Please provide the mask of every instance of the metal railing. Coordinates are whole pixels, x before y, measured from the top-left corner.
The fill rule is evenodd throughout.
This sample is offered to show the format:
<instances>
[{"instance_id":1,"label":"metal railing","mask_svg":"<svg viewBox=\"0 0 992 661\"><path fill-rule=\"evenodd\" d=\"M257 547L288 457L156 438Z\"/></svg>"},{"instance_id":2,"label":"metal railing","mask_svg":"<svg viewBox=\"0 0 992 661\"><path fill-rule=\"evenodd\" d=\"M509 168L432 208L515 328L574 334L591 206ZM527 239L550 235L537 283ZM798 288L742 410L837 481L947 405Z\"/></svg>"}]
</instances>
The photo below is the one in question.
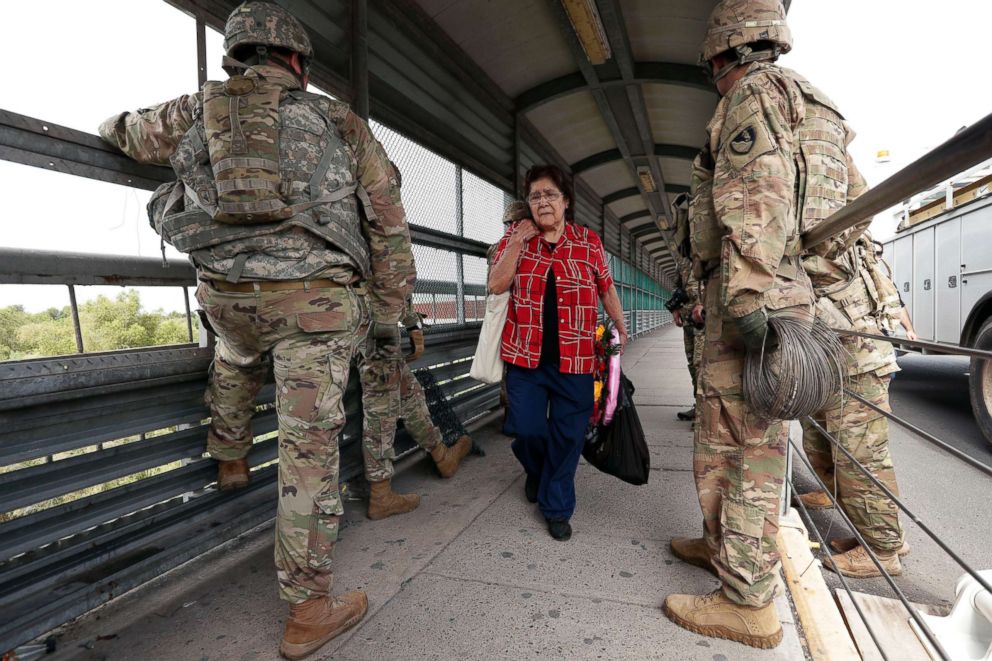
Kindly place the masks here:
<instances>
[{"instance_id":1,"label":"metal railing","mask_svg":"<svg viewBox=\"0 0 992 661\"><path fill-rule=\"evenodd\" d=\"M988 115L891 177L802 236L805 248L810 248L931 186L992 157L992 115ZM951 659L916 607L911 604L843 509L835 491L820 478L800 447L790 438L790 448L795 451L819 485L828 495L844 522L880 572L935 653L943 659ZM904 514L941 548L956 563L986 590L992 593L992 586L933 530L867 468L834 436L812 418L808 420L833 447L849 461ZM846 388L844 395L852 398L951 455L992 477L992 468L958 450L946 442L872 403ZM931 342L911 340L852 331L837 331L841 335L860 337L909 346L936 353L965 356L986 360L992 358L992 352ZM883 659L890 659L842 573L838 572L842 585ZM823 538L800 499L795 499L823 549L827 549ZM796 492L791 470L787 480L791 491Z\"/></svg>"},{"instance_id":2,"label":"metal railing","mask_svg":"<svg viewBox=\"0 0 992 661\"><path fill-rule=\"evenodd\" d=\"M189 344L6 362L0 364L0 502L0 649L11 648L273 517L275 504L276 419L272 381L260 392L253 428L256 440L248 459L253 471L252 487L235 493L215 491L215 463L203 457L209 412L202 401L212 350ZM67 256L51 253L17 251L17 260L3 262L0 283L37 281L105 284L111 272L117 285L186 286L194 275L187 263L163 270L160 260L90 256ZM466 424L498 406L498 387L478 383L466 376L478 333L478 323L429 328L426 337L427 352L413 367L428 368L444 388L456 413ZM346 395L347 424L340 438L342 481L361 474L361 406L357 375L353 372ZM474 254L479 248L458 238L430 235L431 245L456 245ZM417 447L402 430L396 438L400 455ZM433 289L446 290L455 283L425 283Z\"/></svg>"}]
</instances>

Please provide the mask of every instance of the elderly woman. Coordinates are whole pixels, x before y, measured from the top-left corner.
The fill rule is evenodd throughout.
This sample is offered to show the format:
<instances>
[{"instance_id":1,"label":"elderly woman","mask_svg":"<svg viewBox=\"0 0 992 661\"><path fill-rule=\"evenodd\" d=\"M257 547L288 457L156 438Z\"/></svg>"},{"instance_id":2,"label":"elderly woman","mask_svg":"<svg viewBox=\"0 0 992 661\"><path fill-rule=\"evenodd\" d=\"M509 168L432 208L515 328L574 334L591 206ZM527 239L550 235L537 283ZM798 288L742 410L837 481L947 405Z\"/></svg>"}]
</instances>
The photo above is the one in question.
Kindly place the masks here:
<instances>
[{"instance_id":1,"label":"elderly woman","mask_svg":"<svg viewBox=\"0 0 992 661\"><path fill-rule=\"evenodd\" d=\"M502 337L501 356L508 366L506 380L510 404L507 428L516 439L511 447L526 471L525 493L530 502L537 502L553 538L564 541L571 537L570 519L576 505L574 478L593 404L594 342L599 300L617 326L622 347L628 339L621 307L599 235L574 223L572 214L573 196L571 182L560 168L543 164L530 169L525 176L525 192L532 218L513 223L498 245L488 285L493 293L512 291Z\"/></svg>"}]
</instances>

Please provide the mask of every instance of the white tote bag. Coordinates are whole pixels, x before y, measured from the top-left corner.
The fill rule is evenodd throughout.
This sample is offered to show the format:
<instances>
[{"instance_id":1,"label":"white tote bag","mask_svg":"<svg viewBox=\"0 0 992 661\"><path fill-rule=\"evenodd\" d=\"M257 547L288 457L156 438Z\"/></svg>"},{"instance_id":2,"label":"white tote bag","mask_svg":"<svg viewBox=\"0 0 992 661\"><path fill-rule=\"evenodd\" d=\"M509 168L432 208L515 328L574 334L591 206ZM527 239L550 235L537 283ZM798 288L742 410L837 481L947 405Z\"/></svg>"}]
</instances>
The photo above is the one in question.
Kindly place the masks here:
<instances>
[{"instance_id":1,"label":"white tote bag","mask_svg":"<svg viewBox=\"0 0 992 661\"><path fill-rule=\"evenodd\" d=\"M499 294L491 294L486 297L486 310L470 372L471 377L488 384L499 383L503 377L503 362L501 358L501 337L506 320L510 291Z\"/></svg>"}]
</instances>

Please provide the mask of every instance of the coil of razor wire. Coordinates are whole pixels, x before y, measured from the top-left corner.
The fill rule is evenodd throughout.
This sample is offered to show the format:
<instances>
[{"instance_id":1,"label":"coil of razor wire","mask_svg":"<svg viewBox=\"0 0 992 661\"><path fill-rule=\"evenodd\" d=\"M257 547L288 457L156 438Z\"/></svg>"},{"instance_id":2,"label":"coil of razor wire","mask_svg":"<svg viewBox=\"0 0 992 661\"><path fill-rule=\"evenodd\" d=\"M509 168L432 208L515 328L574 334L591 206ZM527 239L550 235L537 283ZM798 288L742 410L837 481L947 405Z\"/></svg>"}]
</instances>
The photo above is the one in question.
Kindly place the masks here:
<instances>
[{"instance_id":1,"label":"coil of razor wire","mask_svg":"<svg viewBox=\"0 0 992 661\"><path fill-rule=\"evenodd\" d=\"M785 317L770 316L767 321L777 340L777 347L769 351L764 348L759 352L748 352L743 371L743 390L746 401L761 415L769 419L792 420L811 415L825 407L831 397L840 393L844 383L845 373L845 351L835 332L818 320L814 320L811 327L808 321Z\"/></svg>"}]
</instances>

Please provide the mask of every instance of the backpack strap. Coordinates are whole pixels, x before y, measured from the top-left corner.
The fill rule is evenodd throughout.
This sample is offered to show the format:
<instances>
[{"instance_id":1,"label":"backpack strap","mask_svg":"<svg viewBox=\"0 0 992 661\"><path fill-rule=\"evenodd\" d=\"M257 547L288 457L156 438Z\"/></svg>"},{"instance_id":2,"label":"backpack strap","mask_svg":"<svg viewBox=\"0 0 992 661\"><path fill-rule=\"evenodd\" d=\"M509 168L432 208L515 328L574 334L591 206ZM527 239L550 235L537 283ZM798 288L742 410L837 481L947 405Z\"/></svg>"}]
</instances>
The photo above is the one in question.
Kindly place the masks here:
<instances>
[{"instance_id":1,"label":"backpack strap","mask_svg":"<svg viewBox=\"0 0 992 661\"><path fill-rule=\"evenodd\" d=\"M325 110L319 102L324 97L301 90L291 90L289 96L310 106L325 122L325 131L330 131L332 126L336 128L337 123ZM320 184L329 169L333 153L327 149L308 183L313 201ZM361 183L356 182L352 191L361 203L367 219L371 221L377 219L377 215L374 210L370 198ZM321 204L327 201L338 201L343 197L337 197L333 200L321 200ZM354 148L345 140L344 142L354 154ZM317 220L322 224L327 221Z\"/></svg>"}]
</instances>

